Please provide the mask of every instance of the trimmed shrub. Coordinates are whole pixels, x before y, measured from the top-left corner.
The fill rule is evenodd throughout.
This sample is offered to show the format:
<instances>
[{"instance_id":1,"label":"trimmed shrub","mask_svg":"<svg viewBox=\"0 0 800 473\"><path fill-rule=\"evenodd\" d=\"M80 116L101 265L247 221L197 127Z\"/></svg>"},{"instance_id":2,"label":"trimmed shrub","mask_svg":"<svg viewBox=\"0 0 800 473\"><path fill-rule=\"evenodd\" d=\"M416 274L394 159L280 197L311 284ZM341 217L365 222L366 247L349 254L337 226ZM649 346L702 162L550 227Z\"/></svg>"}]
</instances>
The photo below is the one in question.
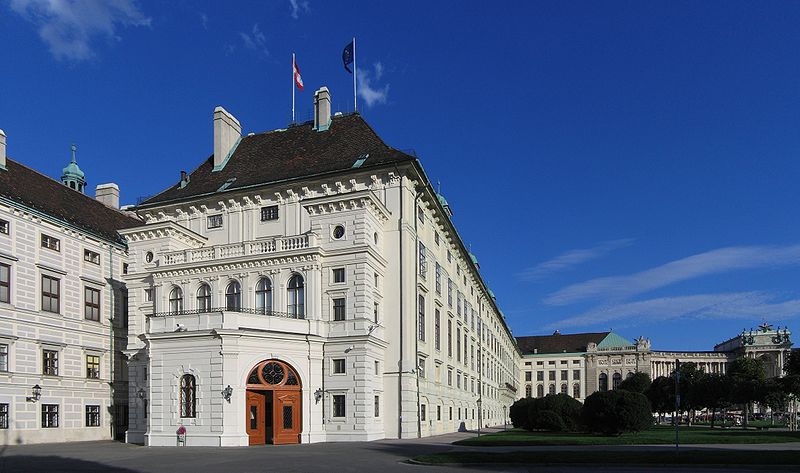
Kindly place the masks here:
<instances>
[{"instance_id":1,"label":"trimmed shrub","mask_svg":"<svg viewBox=\"0 0 800 473\"><path fill-rule=\"evenodd\" d=\"M521 398L512 404L509 410L509 415L512 425L516 428L522 428L528 430L532 429L528 420L528 409L530 404L536 400L532 398Z\"/></svg>"},{"instance_id":2,"label":"trimmed shrub","mask_svg":"<svg viewBox=\"0 0 800 473\"><path fill-rule=\"evenodd\" d=\"M553 394L548 395L543 398L529 398L527 405L527 419L524 427L528 430L547 430L570 431L577 430L580 424L581 403L565 394ZM560 421L556 422L549 418L543 419L542 414L543 411L548 411L558 417Z\"/></svg>"},{"instance_id":3,"label":"trimmed shrub","mask_svg":"<svg viewBox=\"0 0 800 473\"><path fill-rule=\"evenodd\" d=\"M653 422L650 404L646 397L642 394L621 390L612 390L614 391L595 392L586 399L582 409L581 418L585 426L589 431L606 435L617 435L624 432L636 432L646 429L651 426Z\"/></svg>"},{"instance_id":4,"label":"trimmed shrub","mask_svg":"<svg viewBox=\"0 0 800 473\"><path fill-rule=\"evenodd\" d=\"M554 411L545 409L538 412L535 426L538 429L549 431L559 432L568 431L567 427L564 421L560 415Z\"/></svg>"}]
</instances>

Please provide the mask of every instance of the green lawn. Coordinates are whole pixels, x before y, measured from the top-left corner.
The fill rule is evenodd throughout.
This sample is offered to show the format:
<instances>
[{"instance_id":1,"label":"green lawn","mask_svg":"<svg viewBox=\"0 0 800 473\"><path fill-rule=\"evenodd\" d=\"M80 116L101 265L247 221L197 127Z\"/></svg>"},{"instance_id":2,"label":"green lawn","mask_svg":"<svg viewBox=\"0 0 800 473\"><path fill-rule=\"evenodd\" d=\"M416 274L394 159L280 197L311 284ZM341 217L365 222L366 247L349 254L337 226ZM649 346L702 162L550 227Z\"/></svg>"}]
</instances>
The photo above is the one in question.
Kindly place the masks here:
<instances>
[{"instance_id":1,"label":"green lawn","mask_svg":"<svg viewBox=\"0 0 800 473\"><path fill-rule=\"evenodd\" d=\"M644 451L610 452L606 451L560 452L549 451L537 452L508 452L501 455L491 452L451 452L414 457L415 461L433 464L464 463L501 464L586 464L651 464L732 465L800 465L800 451L782 451L770 452L748 451L721 451L717 450L705 451L682 451L677 455L672 451Z\"/></svg>"},{"instance_id":2,"label":"green lawn","mask_svg":"<svg viewBox=\"0 0 800 473\"><path fill-rule=\"evenodd\" d=\"M674 444L675 440L674 428L665 426L656 426L649 430L637 433L630 433L609 437L591 434L575 433L529 432L521 429L517 429L474 437L454 442L458 445L479 446L512 446L535 445L621 445L654 444ZM680 427L680 444L710 444L714 443L725 444L739 443L744 444L771 443L800 442L800 432L762 430L764 431L735 429L711 429L707 427Z\"/></svg>"}]
</instances>

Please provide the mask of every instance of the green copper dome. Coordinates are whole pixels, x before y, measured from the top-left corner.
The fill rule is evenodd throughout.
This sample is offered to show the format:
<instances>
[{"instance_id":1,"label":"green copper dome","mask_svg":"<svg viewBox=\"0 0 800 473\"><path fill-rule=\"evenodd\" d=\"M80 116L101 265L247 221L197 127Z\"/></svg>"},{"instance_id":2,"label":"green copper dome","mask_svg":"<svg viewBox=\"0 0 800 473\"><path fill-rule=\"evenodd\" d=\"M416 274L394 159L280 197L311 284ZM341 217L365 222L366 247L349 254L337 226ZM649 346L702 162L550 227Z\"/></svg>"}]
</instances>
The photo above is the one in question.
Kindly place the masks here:
<instances>
[{"instance_id":1,"label":"green copper dome","mask_svg":"<svg viewBox=\"0 0 800 473\"><path fill-rule=\"evenodd\" d=\"M61 179L63 184L82 193L86 183L85 178L85 174L78 165L76 159L76 146L73 144L71 148L72 154L71 162L63 169Z\"/></svg>"}]
</instances>

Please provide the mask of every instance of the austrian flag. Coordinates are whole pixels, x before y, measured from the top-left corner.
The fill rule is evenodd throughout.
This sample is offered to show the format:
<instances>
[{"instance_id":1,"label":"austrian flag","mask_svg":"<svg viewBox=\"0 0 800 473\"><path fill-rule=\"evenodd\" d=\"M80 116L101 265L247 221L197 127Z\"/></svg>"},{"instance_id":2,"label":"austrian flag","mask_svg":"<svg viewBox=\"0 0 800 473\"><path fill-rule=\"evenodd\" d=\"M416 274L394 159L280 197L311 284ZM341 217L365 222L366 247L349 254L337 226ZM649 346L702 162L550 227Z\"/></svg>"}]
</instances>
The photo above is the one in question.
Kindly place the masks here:
<instances>
[{"instance_id":1,"label":"austrian flag","mask_svg":"<svg viewBox=\"0 0 800 473\"><path fill-rule=\"evenodd\" d=\"M303 83L298 66L297 66L296 62L293 61L293 75L295 84L299 90L303 91Z\"/></svg>"}]
</instances>

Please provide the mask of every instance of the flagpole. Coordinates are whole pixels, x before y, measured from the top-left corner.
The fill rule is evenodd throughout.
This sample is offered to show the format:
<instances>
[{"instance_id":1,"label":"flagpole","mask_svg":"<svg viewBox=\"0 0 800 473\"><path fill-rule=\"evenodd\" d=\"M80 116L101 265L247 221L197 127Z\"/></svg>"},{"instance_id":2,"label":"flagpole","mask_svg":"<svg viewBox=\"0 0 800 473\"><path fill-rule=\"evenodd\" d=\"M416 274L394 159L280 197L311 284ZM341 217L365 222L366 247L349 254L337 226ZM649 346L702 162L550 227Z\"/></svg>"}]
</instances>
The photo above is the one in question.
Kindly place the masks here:
<instances>
[{"instance_id":1,"label":"flagpole","mask_svg":"<svg viewBox=\"0 0 800 473\"><path fill-rule=\"evenodd\" d=\"M356 40L353 36L353 76L354 98L354 111L357 112L357 103L356 82L357 69L356 62Z\"/></svg>"},{"instance_id":2,"label":"flagpole","mask_svg":"<svg viewBox=\"0 0 800 473\"><path fill-rule=\"evenodd\" d=\"M295 121L295 80L294 76L295 62L295 55L296 54L292 53L292 75L291 73L292 81L292 85L291 83L292 91L292 122L294 125Z\"/></svg>"}]
</instances>

